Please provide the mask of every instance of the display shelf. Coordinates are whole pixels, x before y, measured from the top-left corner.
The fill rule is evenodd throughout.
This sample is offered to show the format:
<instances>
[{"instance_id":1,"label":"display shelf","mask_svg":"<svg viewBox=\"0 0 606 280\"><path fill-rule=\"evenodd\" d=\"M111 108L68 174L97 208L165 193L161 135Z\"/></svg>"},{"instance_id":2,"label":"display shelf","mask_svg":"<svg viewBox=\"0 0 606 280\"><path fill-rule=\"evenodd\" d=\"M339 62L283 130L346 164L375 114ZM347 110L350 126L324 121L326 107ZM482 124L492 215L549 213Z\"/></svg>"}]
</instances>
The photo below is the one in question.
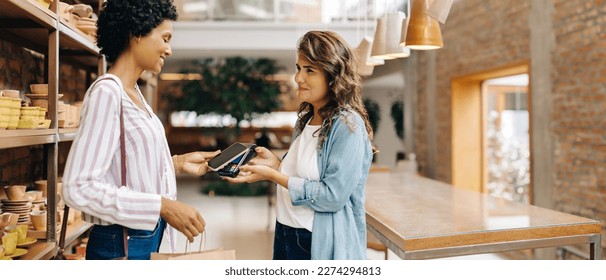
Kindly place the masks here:
<instances>
[{"instance_id":1,"label":"display shelf","mask_svg":"<svg viewBox=\"0 0 606 280\"><path fill-rule=\"evenodd\" d=\"M60 22L59 28L61 35L60 40L60 44L61 50L69 49L81 51L83 50L88 52L89 54L98 55L100 50L99 49L94 42L89 39L85 34L76 28L63 22Z\"/></svg>"},{"instance_id":2,"label":"display shelf","mask_svg":"<svg viewBox=\"0 0 606 280\"><path fill-rule=\"evenodd\" d=\"M93 224L86 222L82 220L76 220L75 222L67 227L67 232L65 242L66 247L73 242L78 238L84 234L88 229L92 227Z\"/></svg>"},{"instance_id":3,"label":"display shelf","mask_svg":"<svg viewBox=\"0 0 606 280\"><path fill-rule=\"evenodd\" d=\"M52 258L55 254L56 244L53 242L46 242L45 240L41 240L32 246L27 248L28 252L18 259L29 260L41 260L48 259ZM81 220L76 220L72 225L68 225L65 243L67 246L87 231L93 225Z\"/></svg>"},{"instance_id":4,"label":"display shelf","mask_svg":"<svg viewBox=\"0 0 606 280\"><path fill-rule=\"evenodd\" d=\"M55 249L56 247L54 242L38 241L37 243L26 249L29 251L24 255L18 258L24 260L33 260L50 259L55 253Z\"/></svg>"},{"instance_id":5,"label":"display shelf","mask_svg":"<svg viewBox=\"0 0 606 280\"><path fill-rule=\"evenodd\" d=\"M76 133L78 130L78 128L60 128L59 131L59 142L72 141L74 140Z\"/></svg>"},{"instance_id":6,"label":"display shelf","mask_svg":"<svg viewBox=\"0 0 606 280\"><path fill-rule=\"evenodd\" d=\"M48 83L49 89L49 105L48 116L52 120L51 129L29 130L0 130L0 149L23 147L44 144L44 152L46 160L46 171L43 175L48 182L48 192L56 193L58 177L60 173L58 159L59 149L58 142L73 141L78 128L57 128L57 96L60 85L60 64L68 63L87 71L101 74L105 73L106 65L99 49L90 37L63 21L57 13L58 8L55 3L49 8L44 7L34 0L0 0L2 4L0 10L0 39L39 53L44 56L45 66L45 79L39 83ZM56 196L50 196L47 201L51 226L47 230L47 240L39 242L28 248L28 253L18 259L49 259L55 254L57 246L56 241L58 237L55 230L55 220L58 200ZM68 226L66 242L70 243L88 230L90 225L83 222ZM83 1L98 8L103 1ZM75 0L67 3L82 2Z\"/></svg>"},{"instance_id":7,"label":"display shelf","mask_svg":"<svg viewBox=\"0 0 606 280\"><path fill-rule=\"evenodd\" d=\"M37 4L29 1L19 0L4 0L0 12L0 35L3 39L23 46L40 53L45 53L48 48L48 39L49 31L55 30L57 25L57 15L49 10L44 8Z\"/></svg>"},{"instance_id":8,"label":"display shelf","mask_svg":"<svg viewBox=\"0 0 606 280\"><path fill-rule=\"evenodd\" d=\"M4 130L0 131L0 149L9 148L13 148L32 145L48 144L53 143L57 140L56 134L56 130L50 129L31 130Z\"/></svg>"},{"instance_id":9,"label":"display shelf","mask_svg":"<svg viewBox=\"0 0 606 280\"><path fill-rule=\"evenodd\" d=\"M48 9L41 6L32 0L3 0L2 9L0 9L0 17L3 21L3 23L10 24L10 20L27 19L36 24L28 27L37 27L45 29L56 29L57 15ZM22 23L27 21L16 21ZM44 39L46 39L45 35Z\"/></svg>"}]
</instances>

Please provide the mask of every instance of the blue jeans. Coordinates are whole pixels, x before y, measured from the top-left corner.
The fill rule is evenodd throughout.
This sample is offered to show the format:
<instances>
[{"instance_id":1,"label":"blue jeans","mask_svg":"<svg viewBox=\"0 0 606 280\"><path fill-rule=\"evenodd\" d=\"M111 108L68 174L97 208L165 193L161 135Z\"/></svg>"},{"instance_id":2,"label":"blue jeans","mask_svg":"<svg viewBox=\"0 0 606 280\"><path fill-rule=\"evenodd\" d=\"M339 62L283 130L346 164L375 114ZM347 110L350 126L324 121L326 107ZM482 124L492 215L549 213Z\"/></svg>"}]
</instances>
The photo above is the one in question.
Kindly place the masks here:
<instances>
[{"instance_id":1,"label":"blue jeans","mask_svg":"<svg viewBox=\"0 0 606 280\"><path fill-rule=\"evenodd\" d=\"M274 244L273 260L311 260L311 247L312 233L304 228L293 228L282 224L276 221Z\"/></svg>"},{"instance_id":2,"label":"blue jeans","mask_svg":"<svg viewBox=\"0 0 606 280\"><path fill-rule=\"evenodd\" d=\"M119 225L110 225L108 226L94 225L90 233L86 253L86 260L109 260L124 257L124 253L123 226ZM128 260L149 260L151 252L158 252L166 223L163 219L160 219L155 229L151 231L128 229Z\"/></svg>"}]
</instances>

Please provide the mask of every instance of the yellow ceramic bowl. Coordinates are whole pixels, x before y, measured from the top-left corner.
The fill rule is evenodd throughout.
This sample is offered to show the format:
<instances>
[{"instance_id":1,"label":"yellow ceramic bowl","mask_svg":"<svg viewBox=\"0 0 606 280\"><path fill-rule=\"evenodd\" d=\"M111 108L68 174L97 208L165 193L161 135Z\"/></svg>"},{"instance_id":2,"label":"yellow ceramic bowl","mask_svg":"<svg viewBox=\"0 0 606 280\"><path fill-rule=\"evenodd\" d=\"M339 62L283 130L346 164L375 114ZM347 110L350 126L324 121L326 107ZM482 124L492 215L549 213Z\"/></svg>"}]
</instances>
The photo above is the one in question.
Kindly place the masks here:
<instances>
[{"instance_id":1,"label":"yellow ceramic bowl","mask_svg":"<svg viewBox=\"0 0 606 280\"><path fill-rule=\"evenodd\" d=\"M20 111L21 116L38 116L40 107L22 107L21 106Z\"/></svg>"},{"instance_id":2,"label":"yellow ceramic bowl","mask_svg":"<svg viewBox=\"0 0 606 280\"><path fill-rule=\"evenodd\" d=\"M4 254L7 255L11 255L15 253L18 241L18 233L16 232L7 232L2 238L2 243L4 247Z\"/></svg>"}]
</instances>

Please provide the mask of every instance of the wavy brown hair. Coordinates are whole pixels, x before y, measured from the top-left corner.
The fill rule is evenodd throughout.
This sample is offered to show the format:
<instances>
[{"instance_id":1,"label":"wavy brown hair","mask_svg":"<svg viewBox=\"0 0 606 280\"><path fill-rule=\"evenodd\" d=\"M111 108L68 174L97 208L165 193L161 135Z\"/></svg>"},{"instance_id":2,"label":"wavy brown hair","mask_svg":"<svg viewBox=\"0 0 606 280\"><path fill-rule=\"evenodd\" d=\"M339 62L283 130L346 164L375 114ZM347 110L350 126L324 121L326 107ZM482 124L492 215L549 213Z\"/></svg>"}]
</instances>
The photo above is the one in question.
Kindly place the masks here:
<instances>
[{"instance_id":1,"label":"wavy brown hair","mask_svg":"<svg viewBox=\"0 0 606 280\"><path fill-rule=\"evenodd\" d=\"M373 132L361 95L362 80L357 71L357 64L355 56L350 48L339 34L329 31L309 31L298 40L297 52L323 71L328 82L328 96L330 101L317 111L324 121L321 127L316 132L318 136L318 150L322 147L333 124L334 118L344 111L356 111L362 118L371 141L373 137ZM314 110L313 105L303 101L298 110L298 120L295 128L297 133L301 133L307 122L313 115ZM348 126L353 130L353 124L346 118Z\"/></svg>"}]
</instances>

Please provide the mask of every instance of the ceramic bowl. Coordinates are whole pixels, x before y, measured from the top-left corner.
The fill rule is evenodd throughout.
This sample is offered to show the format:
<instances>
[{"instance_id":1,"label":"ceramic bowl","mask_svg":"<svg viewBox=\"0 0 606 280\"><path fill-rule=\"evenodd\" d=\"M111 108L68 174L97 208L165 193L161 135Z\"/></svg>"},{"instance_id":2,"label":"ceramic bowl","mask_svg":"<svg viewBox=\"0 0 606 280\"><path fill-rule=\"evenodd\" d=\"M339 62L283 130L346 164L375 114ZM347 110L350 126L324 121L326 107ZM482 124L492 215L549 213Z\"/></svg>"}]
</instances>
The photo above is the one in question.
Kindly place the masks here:
<instances>
[{"instance_id":1,"label":"ceramic bowl","mask_svg":"<svg viewBox=\"0 0 606 280\"><path fill-rule=\"evenodd\" d=\"M6 186L4 187L4 191L8 199L13 201L15 200L19 200L23 199L26 191L26 186L24 185L14 185L10 186Z\"/></svg>"},{"instance_id":2,"label":"ceramic bowl","mask_svg":"<svg viewBox=\"0 0 606 280\"><path fill-rule=\"evenodd\" d=\"M32 94L47 95L48 95L48 84L30 84L30 89Z\"/></svg>"},{"instance_id":3,"label":"ceramic bowl","mask_svg":"<svg viewBox=\"0 0 606 280\"><path fill-rule=\"evenodd\" d=\"M31 198L32 201L37 201L43 198L43 192L38 190L31 190L33 191L28 191L25 193L25 197L29 198L27 199Z\"/></svg>"},{"instance_id":4,"label":"ceramic bowl","mask_svg":"<svg viewBox=\"0 0 606 280\"><path fill-rule=\"evenodd\" d=\"M19 98L20 96L19 91L17 90L0 90L0 96L2 96L14 98Z\"/></svg>"},{"instance_id":5,"label":"ceramic bowl","mask_svg":"<svg viewBox=\"0 0 606 280\"><path fill-rule=\"evenodd\" d=\"M90 5L84 4L75 4L71 6L73 7L72 12L80 17L84 18L88 18L92 15L93 11L92 7Z\"/></svg>"}]
</instances>

